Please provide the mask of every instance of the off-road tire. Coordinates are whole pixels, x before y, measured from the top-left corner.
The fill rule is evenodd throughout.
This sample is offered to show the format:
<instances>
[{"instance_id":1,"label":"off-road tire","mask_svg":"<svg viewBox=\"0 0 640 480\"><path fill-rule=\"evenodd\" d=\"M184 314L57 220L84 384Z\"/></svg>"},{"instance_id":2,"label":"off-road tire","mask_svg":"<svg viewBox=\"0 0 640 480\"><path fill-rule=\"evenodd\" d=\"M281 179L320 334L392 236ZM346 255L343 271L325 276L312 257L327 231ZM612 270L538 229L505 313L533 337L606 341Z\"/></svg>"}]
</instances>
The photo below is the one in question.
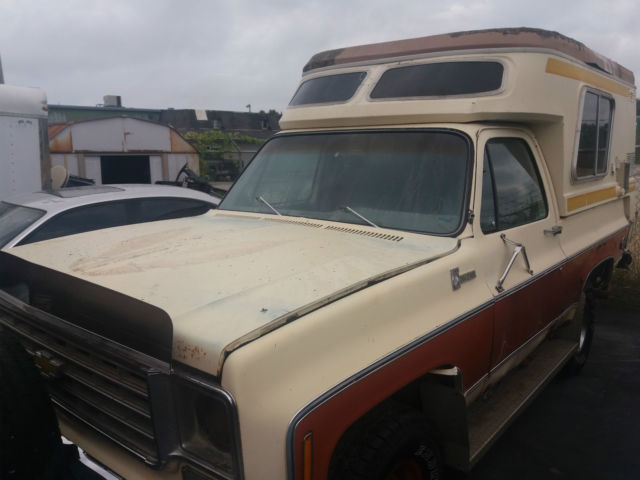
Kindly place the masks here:
<instances>
[{"instance_id":1,"label":"off-road tire","mask_svg":"<svg viewBox=\"0 0 640 480\"><path fill-rule=\"evenodd\" d=\"M431 425L419 411L407 409L403 410L391 409L372 421L368 422L344 453L332 475L332 480L438 480L443 478L443 466L440 451L433 435Z\"/></svg>"},{"instance_id":2,"label":"off-road tire","mask_svg":"<svg viewBox=\"0 0 640 480\"><path fill-rule=\"evenodd\" d=\"M59 450L61 442L59 429L50 399L43 381L31 358L16 339L5 330L0 329L0 479L7 480L51 478L50 474L53 457Z\"/></svg>"}]
</instances>

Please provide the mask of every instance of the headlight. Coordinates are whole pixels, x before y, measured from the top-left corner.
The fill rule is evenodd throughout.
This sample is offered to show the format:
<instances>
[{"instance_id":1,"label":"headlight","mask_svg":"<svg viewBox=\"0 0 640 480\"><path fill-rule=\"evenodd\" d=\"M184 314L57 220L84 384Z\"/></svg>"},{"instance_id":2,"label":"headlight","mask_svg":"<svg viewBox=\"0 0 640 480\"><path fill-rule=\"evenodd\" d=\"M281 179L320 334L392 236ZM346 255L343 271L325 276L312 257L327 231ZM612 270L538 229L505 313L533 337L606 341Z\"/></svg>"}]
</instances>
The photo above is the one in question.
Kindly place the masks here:
<instances>
[{"instance_id":1,"label":"headlight","mask_svg":"<svg viewBox=\"0 0 640 480\"><path fill-rule=\"evenodd\" d=\"M237 474L239 469L236 436L237 420L232 398L222 390L212 389L202 384L185 381L176 381L175 386L175 391L178 401L176 407L181 447L187 457L203 465L231 475Z\"/></svg>"}]
</instances>

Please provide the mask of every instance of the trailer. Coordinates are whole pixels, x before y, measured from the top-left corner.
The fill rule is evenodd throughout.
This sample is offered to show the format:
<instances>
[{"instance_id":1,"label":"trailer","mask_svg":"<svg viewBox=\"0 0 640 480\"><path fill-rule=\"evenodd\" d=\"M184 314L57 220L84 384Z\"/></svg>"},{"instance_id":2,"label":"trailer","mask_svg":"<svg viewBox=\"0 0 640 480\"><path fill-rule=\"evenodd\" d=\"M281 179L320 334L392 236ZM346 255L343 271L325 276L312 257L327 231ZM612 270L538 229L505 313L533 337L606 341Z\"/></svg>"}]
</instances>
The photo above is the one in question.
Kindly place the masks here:
<instances>
[{"instance_id":1,"label":"trailer","mask_svg":"<svg viewBox=\"0 0 640 480\"><path fill-rule=\"evenodd\" d=\"M50 170L50 161L48 151L47 114L48 109L45 92L38 88L8 85L0 83L0 200L15 194L31 192L47 187L51 183Z\"/></svg>"}]
</instances>

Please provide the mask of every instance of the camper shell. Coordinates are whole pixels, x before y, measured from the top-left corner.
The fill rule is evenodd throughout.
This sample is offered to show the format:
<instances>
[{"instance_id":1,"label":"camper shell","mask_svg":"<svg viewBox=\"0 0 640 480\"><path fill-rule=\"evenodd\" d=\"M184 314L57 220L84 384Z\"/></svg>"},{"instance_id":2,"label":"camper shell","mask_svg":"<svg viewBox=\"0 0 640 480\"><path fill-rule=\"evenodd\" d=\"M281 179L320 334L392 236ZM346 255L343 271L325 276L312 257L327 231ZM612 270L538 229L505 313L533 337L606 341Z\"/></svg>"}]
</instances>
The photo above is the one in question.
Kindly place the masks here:
<instances>
[{"instance_id":1,"label":"camper shell","mask_svg":"<svg viewBox=\"0 0 640 480\"><path fill-rule=\"evenodd\" d=\"M444 466L467 471L561 367L576 373L586 361L594 330L591 299L606 289L614 267L629 264L626 246L638 213L637 184L629 175L634 146L636 88L631 72L559 33L530 29L500 29L450 34L329 51L313 56L281 121L282 131L264 144L215 211L199 217L118 228L18 247L0 255L0 325L16 335L47 371L62 433L108 469L126 478L301 479L442 478Z\"/></svg>"},{"instance_id":2,"label":"camper shell","mask_svg":"<svg viewBox=\"0 0 640 480\"><path fill-rule=\"evenodd\" d=\"M567 217L595 204L616 198L636 186L625 184L629 175L628 166L634 159L636 92L633 73L619 64L596 53L581 43L555 32L524 28L455 33L334 50L317 54L305 66L301 84L280 122L282 130L344 127L364 127L442 123L492 122L517 124L529 128L535 136L549 168L561 217ZM608 141L609 149L606 166L602 165L595 175L581 175L578 169L579 138L587 91L612 101L611 123L603 139ZM360 82L349 98L311 103L297 102L297 96L313 88L314 79L322 89L330 81L354 73L361 74ZM431 73L423 67L443 66L449 70L433 70L439 77L422 97L402 86L424 80ZM396 91L375 93L381 81L405 82ZM463 79L469 92L446 91L455 88L461 75L474 75ZM480 67L487 64L498 65L497 69L488 73ZM492 81L489 91L484 86Z\"/></svg>"}]
</instances>

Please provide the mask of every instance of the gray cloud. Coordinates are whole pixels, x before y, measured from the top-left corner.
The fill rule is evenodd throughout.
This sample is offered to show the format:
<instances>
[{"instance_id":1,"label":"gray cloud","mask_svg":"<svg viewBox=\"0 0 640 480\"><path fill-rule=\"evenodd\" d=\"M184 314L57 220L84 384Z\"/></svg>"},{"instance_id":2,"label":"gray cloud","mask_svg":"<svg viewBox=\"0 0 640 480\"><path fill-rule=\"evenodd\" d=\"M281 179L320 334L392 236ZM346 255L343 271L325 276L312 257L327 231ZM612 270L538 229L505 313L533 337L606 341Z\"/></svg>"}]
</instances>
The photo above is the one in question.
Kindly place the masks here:
<instances>
[{"instance_id":1,"label":"gray cloud","mask_svg":"<svg viewBox=\"0 0 640 480\"><path fill-rule=\"evenodd\" d=\"M272 0L266 3L244 0L224 1L191 0L186 2L163 0L61 0L57 2L5 0L0 4L0 53L7 83L38 86L46 90L50 103L89 105L100 103L104 94L120 94L126 106L157 108L169 107L243 110L249 102L255 110L284 109L299 80L302 67L311 55L319 51L353 45L463 30L498 27L525 26L555 30L578 40L636 72L640 72L640 59L636 31L640 22L640 3L634 0L604 1L541 0L525 3L506 0L462 1L407 0L400 2L382 0L322 1Z\"/></svg>"}]
</instances>

